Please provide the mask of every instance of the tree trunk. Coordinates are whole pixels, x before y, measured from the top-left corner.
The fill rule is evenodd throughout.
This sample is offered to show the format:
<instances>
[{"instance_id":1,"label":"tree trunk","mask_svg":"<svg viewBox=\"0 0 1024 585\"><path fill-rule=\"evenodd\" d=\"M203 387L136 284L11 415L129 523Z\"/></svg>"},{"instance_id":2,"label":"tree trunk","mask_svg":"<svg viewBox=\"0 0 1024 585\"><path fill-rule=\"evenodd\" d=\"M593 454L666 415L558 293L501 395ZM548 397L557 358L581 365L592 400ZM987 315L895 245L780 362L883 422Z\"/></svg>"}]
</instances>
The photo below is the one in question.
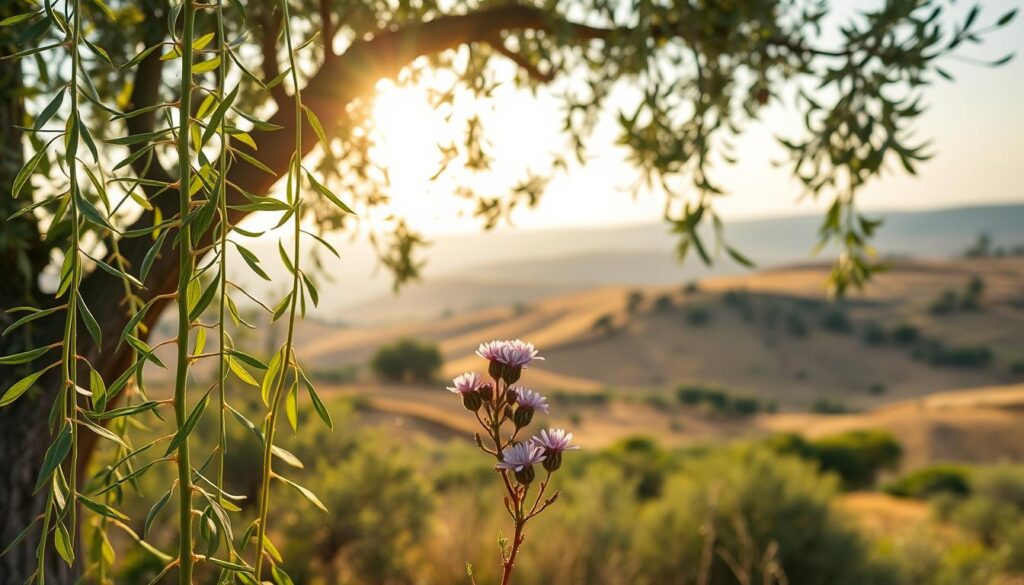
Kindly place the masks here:
<instances>
[{"instance_id":1,"label":"tree trunk","mask_svg":"<svg viewBox=\"0 0 1024 585\"><path fill-rule=\"evenodd\" d=\"M22 132L16 127L23 124L24 111L21 97L22 75L18 60L0 60L0 272L0 310L44 299L39 291L35 277L46 263L46 250L40 245L38 230L33 220L27 216L12 221L8 216L25 204L26 194L21 201L12 199L10 191L14 178L24 162ZM0 475L0 550L4 549L43 509L46 499L46 489L39 494L32 493L37 473L51 438L46 420L58 376L47 376L48 380L16 403L0 410L0 462L4 463ZM38 524L31 535L0 559L0 585L21 585L36 569L35 546L39 537ZM23 351L42 339L48 338L46 327L42 326L0 337L0 356ZM74 573L53 553L47 571L47 583L61 585L73 583ZM33 369L31 365L0 366L0 393ZM0 18L28 10L21 2L12 2L0 9ZM13 320L7 313L0 313L0 331ZM14 49L0 39L0 55L10 54Z\"/></svg>"}]
</instances>

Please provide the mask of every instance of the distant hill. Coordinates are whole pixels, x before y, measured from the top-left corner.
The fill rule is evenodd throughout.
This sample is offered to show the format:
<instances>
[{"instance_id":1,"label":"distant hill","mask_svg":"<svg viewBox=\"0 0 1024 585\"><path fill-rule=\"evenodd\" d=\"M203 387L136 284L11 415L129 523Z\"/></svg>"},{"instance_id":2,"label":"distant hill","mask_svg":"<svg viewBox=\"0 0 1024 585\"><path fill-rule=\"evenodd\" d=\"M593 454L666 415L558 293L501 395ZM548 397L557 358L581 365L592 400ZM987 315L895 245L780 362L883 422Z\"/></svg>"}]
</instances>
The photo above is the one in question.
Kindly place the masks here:
<instances>
[{"instance_id":1,"label":"distant hill","mask_svg":"<svg viewBox=\"0 0 1024 585\"><path fill-rule=\"evenodd\" d=\"M668 390L689 382L775 402L785 409L809 409L821 398L852 408L864 408L944 390L1007 383L1021 379L1012 364L1024 364L1024 259L940 261L900 261L840 307L826 303L821 290L828 267L808 265L709 279L693 291L677 285L607 286L556 295L516 306L499 306L417 321L339 328L316 324L302 324L300 355L315 370L365 364L376 348L401 336L436 340L445 354L445 376L481 367L473 351L482 340L521 337L537 344L549 359L530 371L530 383L542 389L575 392L650 390ZM929 307L946 289L960 294L974 276L985 284L980 307L937 315ZM911 327L916 339L896 342L893 331L900 323ZM973 352L980 348L989 354L980 363L953 365L953 360L975 360ZM629 309L629 293L638 293L641 301Z\"/></svg>"},{"instance_id":2,"label":"distant hill","mask_svg":"<svg viewBox=\"0 0 1024 585\"><path fill-rule=\"evenodd\" d=\"M454 236L437 239L428 251L430 263L424 283L411 285L399 295L382 294L367 301L338 306L343 320L350 322L376 322L415 318L430 318L443 313L535 300L545 295L608 285L669 285L714 276L749 274L749 270L724 257L707 267L694 257L680 265L673 252L675 241L662 223L618 228L508 232ZM873 214L886 220L874 243L880 255L892 257L947 258L960 256L984 231L996 245L1008 247L1024 245L1024 205L1001 205ZM829 249L812 256L820 215L727 222L727 240L764 268L829 258Z\"/></svg>"}]
</instances>

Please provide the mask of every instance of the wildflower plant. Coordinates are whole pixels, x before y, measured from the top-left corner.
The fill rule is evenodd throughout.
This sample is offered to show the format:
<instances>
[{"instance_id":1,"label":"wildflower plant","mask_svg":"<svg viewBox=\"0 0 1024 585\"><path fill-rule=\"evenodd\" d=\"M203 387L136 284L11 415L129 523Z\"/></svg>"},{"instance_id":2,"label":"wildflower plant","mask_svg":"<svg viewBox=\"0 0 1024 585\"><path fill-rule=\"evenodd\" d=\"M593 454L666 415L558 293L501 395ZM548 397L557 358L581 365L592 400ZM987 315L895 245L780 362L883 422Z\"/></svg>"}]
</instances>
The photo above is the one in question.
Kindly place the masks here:
<instances>
[{"instance_id":1,"label":"wildflower plant","mask_svg":"<svg viewBox=\"0 0 1024 585\"><path fill-rule=\"evenodd\" d=\"M448 390L460 396L465 409L473 413L483 432L473 435L477 446L496 460L495 470L499 475L505 490L503 505L514 526L512 541L499 539L502 585L510 584L516 560L526 535L525 531L528 523L557 501L560 492L548 490L553 474L561 468L563 452L580 448L572 444L572 434L562 429L546 429L528 439L523 438L537 411L549 413L549 404L541 394L518 384L524 370L534 361L544 360L532 344L518 340L481 343L476 354L488 361L488 378L474 371L456 376Z\"/></svg>"}]
</instances>

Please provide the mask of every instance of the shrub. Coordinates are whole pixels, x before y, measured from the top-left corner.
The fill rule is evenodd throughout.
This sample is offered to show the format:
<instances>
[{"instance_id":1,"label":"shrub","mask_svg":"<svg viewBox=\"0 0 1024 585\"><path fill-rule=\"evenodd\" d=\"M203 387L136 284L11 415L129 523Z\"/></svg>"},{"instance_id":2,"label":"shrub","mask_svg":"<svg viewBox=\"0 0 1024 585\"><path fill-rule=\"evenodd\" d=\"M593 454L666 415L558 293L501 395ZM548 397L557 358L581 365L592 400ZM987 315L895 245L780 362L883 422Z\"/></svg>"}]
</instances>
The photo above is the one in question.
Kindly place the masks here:
<instances>
[{"instance_id":1,"label":"shrub","mask_svg":"<svg viewBox=\"0 0 1024 585\"><path fill-rule=\"evenodd\" d=\"M1019 376L1024 375L1024 359L1019 359L1012 362L1009 367L1010 374L1015 376Z\"/></svg>"},{"instance_id":2,"label":"shrub","mask_svg":"<svg viewBox=\"0 0 1024 585\"><path fill-rule=\"evenodd\" d=\"M688 324L695 326L700 326L707 325L711 319L711 313L708 308L701 306L692 306L687 309L686 314L686 320Z\"/></svg>"},{"instance_id":3,"label":"shrub","mask_svg":"<svg viewBox=\"0 0 1024 585\"><path fill-rule=\"evenodd\" d=\"M596 319L592 325L592 329L597 332L607 335L614 332L614 316L611 314L605 314Z\"/></svg>"},{"instance_id":4,"label":"shrub","mask_svg":"<svg viewBox=\"0 0 1024 585\"><path fill-rule=\"evenodd\" d=\"M671 295L665 294L657 297L654 303L654 308L659 312L667 312L671 310L674 306L674 302Z\"/></svg>"},{"instance_id":5,"label":"shrub","mask_svg":"<svg viewBox=\"0 0 1024 585\"><path fill-rule=\"evenodd\" d=\"M886 341L886 336L884 328L876 322L869 322L865 327L862 339L865 344L871 346L877 346L882 344Z\"/></svg>"},{"instance_id":6,"label":"shrub","mask_svg":"<svg viewBox=\"0 0 1024 585\"><path fill-rule=\"evenodd\" d=\"M889 483L884 487L885 491L894 496L918 499L927 499L940 494L950 494L956 496L966 496L970 493L969 472L966 467L957 465L941 464L915 470L894 481Z\"/></svg>"},{"instance_id":7,"label":"shrub","mask_svg":"<svg viewBox=\"0 0 1024 585\"><path fill-rule=\"evenodd\" d=\"M627 300L627 309L629 313L636 313L642 304L644 299L644 295L642 291L638 290L633 290L628 293Z\"/></svg>"},{"instance_id":8,"label":"shrub","mask_svg":"<svg viewBox=\"0 0 1024 585\"><path fill-rule=\"evenodd\" d=\"M991 349L987 346L969 346L949 347L941 342L933 341L923 349L923 356L931 365L967 368L978 368L986 366L991 362L993 355Z\"/></svg>"},{"instance_id":9,"label":"shrub","mask_svg":"<svg viewBox=\"0 0 1024 585\"><path fill-rule=\"evenodd\" d=\"M951 289L945 289L929 306L929 311L935 315L943 315L952 313L956 311L960 303L957 295L955 291Z\"/></svg>"},{"instance_id":10,"label":"shrub","mask_svg":"<svg viewBox=\"0 0 1024 585\"><path fill-rule=\"evenodd\" d=\"M974 276L968 283L961 301L961 308L968 310L976 310L981 307L982 297L985 287L984 280L979 276Z\"/></svg>"},{"instance_id":11,"label":"shrub","mask_svg":"<svg viewBox=\"0 0 1024 585\"><path fill-rule=\"evenodd\" d=\"M688 295L696 293L700 291L700 285L698 281L694 280L686 283L683 288L683 293Z\"/></svg>"},{"instance_id":12,"label":"shrub","mask_svg":"<svg viewBox=\"0 0 1024 585\"><path fill-rule=\"evenodd\" d=\"M769 447L780 453L793 455L807 460L816 462L822 471L836 473L846 489L858 489L872 486L879 472L895 467L898 463L902 454L902 449L898 441L888 432L877 430L859 430L834 435L811 441L793 433L774 436L766 442Z\"/></svg>"},{"instance_id":13,"label":"shrub","mask_svg":"<svg viewBox=\"0 0 1024 585\"><path fill-rule=\"evenodd\" d=\"M820 414L842 414L848 412L848 409L842 401L819 396L812 404L811 408L812 412Z\"/></svg>"},{"instance_id":14,"label":"shrub","mask_svg":"<svg viewBox=\"0 0 1024 585\"><path fill-rule=\"evenodd\" d=\"M694 385L687 385L676 388L676 400L681 404L692 407L699 407L707 410L716 415L733 416L747 416L756 414L762 410L761 402L753 396L735 395L718 388Z\"/></svg>"},{"instance_id":15,"label":"shrub","mask_svg":"<svg viewBox=\"0 0 1024 585\"><path fill-rule=\"evenodd\" d=\"M920 336L918 328L908 323L903 322L895 326L891 333L891 337L893 342L900 345L910 345L916 342Z\"/></svg>"},{"instance_id":16,"label":"shrub","mask_svg":"<svg viewBox=\"0 0 1024 585\"><path fill-rule=\"evenodd\" d=\"M821 324L826 331L843 334L852 332L853 328L852 324L845 310L840 307L830 307L822 317Z\"/></svg>"},{"instance_id":17,"label":"shrub","mask_svg":"<svg viewBox=\"0 0 1024 585\"><path fill-rule=\"evenodd\" d=\"M370 365L374 372L383 379L391 381L408 381L427 382L432 380L439 370L443 362L442 356L436 344L407 338L379 348L371 360Z\"/></svg>"},{"instance_id":18,"label":"shrub","mask_svg":"<svg viewBox=\"0 0 1024 585\"><path fill-rule=\"evenodd\" d=\"M639 579L622 581L642 585L673 583L698 583L704 558L711 562L709 583L788 583L804 585L887 585L895 582L895 574L874 559L862 538L830 509L829 501L836 487L834 481L819 476L810 464L763 449L734 449L691 458L665 483L664 496L647 508L638 519L639 526L632 555L643 569ZM764 559L748 564L743 577L733 576L725 558ZM771 570L776 566L781 567L784 580ZM709 548L718 553L706 557Z\"/></svg>"},{"instance_id":19,"label":"shrub","mask_svg":"<svg viewBox=\"0 0 1024 585\"><path fill-rule=\"evenodd\" d=\"M796 312L790 312L786 317L785 324L786 330L791 336L801 338L806 337L810 331L804 316Z\"/></svg>"},{"instance_id":20,"label":"shrub","mask_svg":"<svg viewBox=\"0 0 1024 585\"><path fill-rule=\"evenodd\" d=\"M338 384L344 384L353 382L357 378L360 367L357 365L353 364L347 366L329 369L315 369L310 374L310 378L316 381Z\"/></svg>"},{"instance_id":21,"label":"shrub","mask_svg":"<svg viewBox=\"0 0 1024 585\"><path fill-rule=\"evenodd\" d=\"M872 395L877 396L884 395L887 391L885 384L878 382L869 385L868 392Z\"/></svg>"},{"instance_id":22,"label":"shrub","mask_svg":"<svg viewBox=\"0 0 1024 585\"><path fill-rule=\"evenodd\" d=\"M762 410L762 405L757 398L749 396L734 396L721 389L692 385L679 387L676 393L677 401L683 405L704 408L713 414L731 416L731 415L748 416L756 413Z\"/></svg>"}]
</instances>

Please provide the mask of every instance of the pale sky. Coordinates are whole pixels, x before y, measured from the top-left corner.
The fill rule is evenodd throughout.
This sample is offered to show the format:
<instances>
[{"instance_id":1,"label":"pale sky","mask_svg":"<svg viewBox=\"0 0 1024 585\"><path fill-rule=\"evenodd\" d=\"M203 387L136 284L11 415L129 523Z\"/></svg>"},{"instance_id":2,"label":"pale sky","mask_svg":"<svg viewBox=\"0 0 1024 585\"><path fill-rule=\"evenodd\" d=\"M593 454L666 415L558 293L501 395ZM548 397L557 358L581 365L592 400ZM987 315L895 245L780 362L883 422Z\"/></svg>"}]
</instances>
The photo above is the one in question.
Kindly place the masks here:
<instances>
[{"instance_id":1,"label":"pale sky","mask_svg":"<svg viewBox=\"0 0 1024 585\"><path fill-rule=\"evenodd\" d=\"M861 191L860 200L865 210L916 209L999 202L1024 202L1024 192L1019 179L1024 160L1024 19L991 35L983 46L964 49L963 55L993 60L1013 51L1018 55L1009 65L994 69L948 60L943 66L957 77L955 82L940 81L926 91L927 112L918 120L918 137L932 139L935 157L921 166L916 177L909 176L895 163L890 172ZM461 135L461 124L445 125L442 113L431 112L418 88L396 88L384 83L375 112L382 138L378 156L390 169L395 210L411 218L412 226L431 234L479 231L479 223L465 216L466 204L452 195L456 186L452 180L429 181L436 169L436 138ZM575 166L552 182L538 208L519 210L514 217L518 229L595 226L649 222L660 220L663 198L654 192L634 201L627 189L633 177L620 149L614 146L615 124L604 123L590 142L592 159L582 166ZM786 167L772 167L771 160L784 160L784 152L772 135L792 129L794 110L782 104L773 107L759 124L750 126L736 143L739 164L720 168L715 176L730 194L718 200L717 208L726 219L813 211L827 202L797 201L801 189ZM561 147L559 101L543 91L537 96L508 85L499 89L483 116L496 160L494 173L485 180L473 180L476 187L498 193L531 166L547 160L544 153ZM981 18L988 23L1022 2L1018 0L985 1Z\"/></svg>"}]
</instances>

